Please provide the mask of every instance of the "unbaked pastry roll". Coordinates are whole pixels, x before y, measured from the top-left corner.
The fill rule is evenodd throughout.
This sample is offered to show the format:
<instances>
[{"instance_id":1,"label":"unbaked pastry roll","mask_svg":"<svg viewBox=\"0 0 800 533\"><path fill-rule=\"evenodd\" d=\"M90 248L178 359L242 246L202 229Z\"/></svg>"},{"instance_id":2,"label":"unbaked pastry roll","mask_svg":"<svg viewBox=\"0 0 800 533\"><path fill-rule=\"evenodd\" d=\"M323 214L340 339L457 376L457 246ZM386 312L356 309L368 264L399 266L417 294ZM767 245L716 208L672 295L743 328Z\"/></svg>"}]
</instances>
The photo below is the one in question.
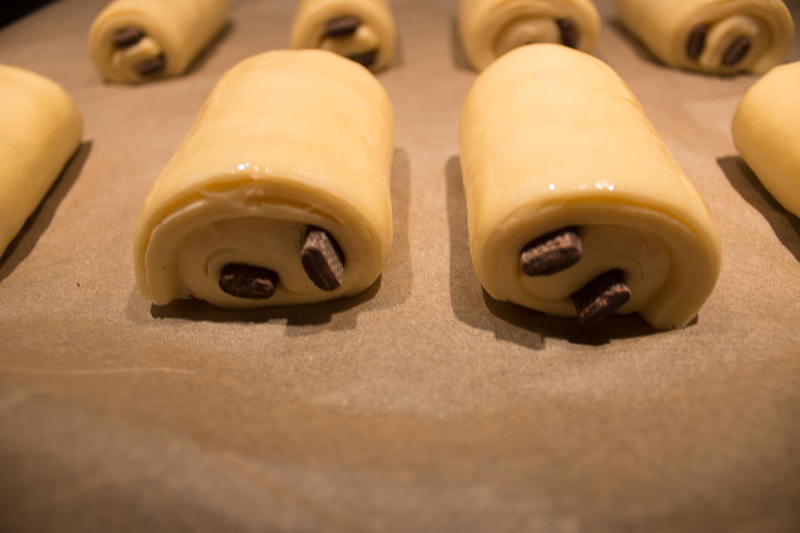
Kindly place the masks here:
<instances>
[{"instance_id":1,"label":"unbaked pastry roll","mask_svg":"<svg viewBox=\"0 0 800 533\"><path fill-rule=\"evenodd\" d=\"M707 73L732 74L741 71L764 73L781 61L790 47L793 37L793 24L789 11L781 0L616 0L617 13L623 24L659 59L668 65Z\"/></svg>"},{"instance_id":2,"label":"unbaked pastry roll","mask_svg":"<svg viewBox=\"0 0 800 533\"><path fill-rule=\"evenodd\" d=\"M761 78L746 93L733 118L732 133L736 148L767 190L789 211L800 217L800 126L800 62L777 66Z\"/></svg>"},{"instance_id":3,"label":"unbaked pastry roll","mask_svg":"<svg viewBox=\"0 0 800 533\"><path fill-rule=\"evenodd\" d=\"M47 78L25 70L5 65L0 65L0 178L0 256L2 254L40 202L80 144L82 133L82 119L73 101L60 85Z\"/></svg>"},{"instance_id":4,"label":"unbaked pastry roll","mask_svg":"<svg viewBox=\"0 0 800 533\"><path fill-rule=\"evenodd\" d=\"M313 302L356 294L371 285L381 273L391 248L392 224L389 180L393 146L393 113L387 93L373 75L361 66L324 50L266 52L241 62L223 76L205 102L190 133L157 180L145 202L135 231L134 256L137 284L143 296L159 305L190 296L203 299L221 307L240 308Z\"/></svg>"},{"instance_id":5,"label":"unbaked pastry roll","mask_svg":"<svg viewBox=\"0 0 800 533\"><path fill-rule=\"evenodd\" d=\"M592 56L558 45L538 44L521 47L503 56L480 75L468 95L462 111L460 126L460 147L472 259L478 278L490 296L559 316L578 316L589 322L616 311L622 314L637 312L656 329L680 328L691 321L712 291L720 269L721 251L718 233L707 208L652 127L634 95L612 69Z\"/></svg>"},{"instance_id":6,"label":"unbaked pastry roll","mask_svg":"<svg viewBox=\"0 0 800 533\"><path fill-rule=\"evenodd\" d=\"M292 49L319 48L328 50L353 60L374 71L387 67L393 56L396 43L396 33L394 21L386 0L303 0L296 13L291 34L290 45Z\"/></svg>"},{"instance_id":7,"label":"unbaked pastry roll","mask_svg":"<svg viewBox=\"0 0 800 533\"><path fill-rule=\"evenodd\" d=\"M561 44L590 53L594 48L600 29L599 15L591 0L459 0L458 24L461 41L467 58L475 69L481 71L490 65L494 60L510 50L526 44L541 43Z\"/></svg>"},{"instance_id":8,"label":"unbaked pastry roll","mask_svg":"<svg viewBox=\"0 0 800 533\"><path fill-rule=\"evenodd\" d=\"M224 26L228 18L228 0L115 0L105 8L95 20L89 33L89 49L93 62L105 80L116 82L137 83L165 77L177 76L185 71L196 56Z\"/></svg>"}]
</instances>

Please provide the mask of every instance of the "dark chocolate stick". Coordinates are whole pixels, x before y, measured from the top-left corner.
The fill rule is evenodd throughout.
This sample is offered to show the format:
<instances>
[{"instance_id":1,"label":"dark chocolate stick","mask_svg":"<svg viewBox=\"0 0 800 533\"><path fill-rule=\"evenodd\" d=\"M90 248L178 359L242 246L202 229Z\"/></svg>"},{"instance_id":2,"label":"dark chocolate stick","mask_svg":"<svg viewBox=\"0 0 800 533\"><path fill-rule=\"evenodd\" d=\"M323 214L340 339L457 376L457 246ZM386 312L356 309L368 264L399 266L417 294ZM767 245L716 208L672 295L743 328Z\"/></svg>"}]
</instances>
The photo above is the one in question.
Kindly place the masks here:
<instances>
[{"instance_id":1,"label":"dark chocolate stick","mask_svg":"<svg viewBox=\"0 0 800 533\"><path fill-rule=\"evenodd\" d=\"M578 321L584 325L598 322L608 317L630 300L631 292L625 280L623 271L615 269L599 276L573 295L573 301L578 314Z\"/></svg>"},{"instance_id":2,"label":"dark chocolate stick","mask_svg":"<svg viewBox=\"0 0 800 533\"><path fill-rule=\"evenodd\" d=\"M700 57L704 48L707 34L707 28L704 26L697 26L691 33L687 41L686 52L688 58L694 60Z\"/></svg>"},{"instance_id":3,"label":"dark chocolate stick","mask_svg":"<svg viewBox=\"0 0 800 533\"><path fill-rule=\"evenodd\" d=\"M231 263L223 268L218 282L220 289L226 293L237 297L249 299L268 299L274 295L279 281L279 276L275 272L265 268L248 265Z\"/></svg>"},{"instance_id":4,"label":"dark chocolate stick","mask_svg":"<svg viewBox=\"0 0 800 533\"><path fill-rule=\"evenodd\" d=\"M164 54L159 54L159 55L141 62L137 66L138 73L142 76L148 76L159 73L164 69L166 64Z\"/></svg>"},{"instance_id":5,"label":"dark chocolate stick","mask_svg":"<svg viewBox=\"0 0 800 533\"><path fill-rule=\"evenodd\" d=\"M344 255L334 237L324 230L314 226L309 226L301 251L301 261L304 269L311 281L319 288L325 291L332 291L338 289L343 281L343 273Z\"/></svg>"},{"instance_id":6,"label":"dark chocolate stick","mask_svg":"<svg viewBox=\"0 0 800 533\"><path fill-rule=\"evenodd\" d=\"M343 37L351 35L357 30L361 23L360 18L353 16L344 16L329 21L326 26L326 34L331 37Z\"/></svg>"},{"instance_id":7,"label":"dark chocolate stick","mask_svg":"<svg viewBox=\"0 0 800 533\"><path fill-rule=\"evenodd\" d=\"M357 54L346 57L368 68L377 60L378 50L372 50L361 54Z\"/></svg>"},{"instance_id":8,"label":"dark chocolate stick","mask_svg":"<svg viewBox=\"0 0 800 533\"><path fill-rule=\"evenodd\" d=\"M115 32L112 39L115 46L119 48L127 48L135 45L146 35L141 29L133 27L126 27Z\"/></svg>"},{"instance_id":9,"label":"dark chocolate stick","mask_svg":"<svg viewBox=\"0 0 800 533\"><path fill-rule=\"evenodd\" d=\"M749 51L751 47L751 40L747 37L742 35L737 38L726 51L721 62L726 66L732 66L742 61Z\"/></svg>"},{"instance_id":10,"label":"dark chocolate stick","mask_svg":"<svg viewBox=\"0 0 800 533\"><path fill-rule=\"evenodd\" d=\"M527 276L542 276L557 273L574 265L581 257L583 252L581 239L577 233L577 228L564 228L540 237L527 244L520 253L520 269Z\"/></svg>"},{"instance_id":11,"label":"dark chocolate stick","mask_svg":"<svg viewBox=\"0 0 800 533\"><path fill-rule=\"evenodd\" d=\"M557 19L556 22L560 30L562 43L565 46L572 48L577 48L579 37L578 30L574 22L570 19Z\"/></svg>"}]
</instances>

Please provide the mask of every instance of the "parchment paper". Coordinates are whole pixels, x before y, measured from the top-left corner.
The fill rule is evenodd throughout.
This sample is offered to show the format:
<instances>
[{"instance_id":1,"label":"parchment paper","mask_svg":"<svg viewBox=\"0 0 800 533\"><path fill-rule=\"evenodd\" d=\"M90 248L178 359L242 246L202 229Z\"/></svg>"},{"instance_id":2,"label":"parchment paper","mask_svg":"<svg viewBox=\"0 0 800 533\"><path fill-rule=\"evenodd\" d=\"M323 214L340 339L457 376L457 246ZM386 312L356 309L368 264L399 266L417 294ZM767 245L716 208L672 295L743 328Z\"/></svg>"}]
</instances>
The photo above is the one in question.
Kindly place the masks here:
<instances>
[{"instance_id":1,"label":"parchment paper","mask_svg":"<svg viewBox=\"0 0 800 533\"><path fill-rule=\"evenodd\" d=\"M682 331L655 332L636 316L615 317L592 329L490 299L477 282L469 256L457 137L459 110L476 74L467 69L453 28L457 1L398 0L391 3L400 36L400 58L378 77L391 95L397 122L392 184L395 239L388 266L377 284L358 297L317 306L227 313L195 301L154 308L140 296L133 281L132 240L137 216L149 188L188 131L204 98L225 70L254 53L287 46L295 2L272 0L231 0L231 25L184 77L140 86L102 84L90 61L86 43L90 23L106 3L102 0L59 0L0 31L0 61L53 77L75 98L85 121L84 143L42 205L0 261L0 531L505 532L660 532L665 531L789 532L800 528L800 221L777 205L738 156L728 130L733 112L755 76L717 78L670 69L657 63L616 21L611 0L597 2L604 24L595 54L616 69L640 99L651 121L709 206L723 237L724 263L718 285L694 324ZM787 61L800 60L800 41L796 40ZM799 3L789 3L798 21Z\"/></svg>"}]
</instances>

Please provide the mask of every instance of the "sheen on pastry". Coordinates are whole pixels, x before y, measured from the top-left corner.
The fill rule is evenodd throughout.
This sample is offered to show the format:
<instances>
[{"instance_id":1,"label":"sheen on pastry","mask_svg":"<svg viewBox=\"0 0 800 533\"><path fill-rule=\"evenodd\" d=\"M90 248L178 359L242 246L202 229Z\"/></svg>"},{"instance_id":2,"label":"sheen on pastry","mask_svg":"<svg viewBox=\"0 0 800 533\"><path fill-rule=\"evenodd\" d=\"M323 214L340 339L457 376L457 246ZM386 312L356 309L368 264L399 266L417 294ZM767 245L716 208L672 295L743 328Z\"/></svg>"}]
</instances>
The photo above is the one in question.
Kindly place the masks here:
<instances>
[{"instance_id":1,"label":"sheen on pastry","mask_svg":"<svg viewBox=\"0 0 800 533\"><path fill-rule=\"evenodd\" d=\"M467 59L476 70L481 71L503 54L519 46L535 43L549 43L560 44L590 53L593 49L599 35L600 21L598 13L591 0L459 0L458 26L461 40Z\"/></svg>"},{"instance_id":2,"label":"sheen on pastry","mask_svg":"<svg viewBox=\"0 0 800 533\"><path fill-rule=\"evenodd\" d=\"M732 133L736 148L767 190L789 211L800 217L800 126L800 61L774 68L755 83L746 93L733 118Z\"/></svg>"},{"instance_id":3,"label":"sheen on pastry","mask_svg":"<svg viewBox=\"0 0 800 533\"><path fill-rule=\"evenodd\" d=\"M176 299L196 297L228 309L315 302L355 294L370 286L379 276L387 260L393 236L389 179L393 148L394 117L387 93L366 68L324 50L269 51L242 61L223 76L205 102L190 133L156 181L143 206L135 232L134 257L137 284L142 295L159 306Z\"/></svg>"},{"instance_id":4,"label":"sheen on pastry","mask_svg":"<svg viewBox=\"0 0 800 533\"><path fill-rule=\"evenodd\" d=\"M138 83L182 74L198 54L226 24L228 17L228 0L115 0L105 8L95 20L89 33L89 51L95 66L105 80L113 82Z\"/></svg>"},{"instance_id":5,"label":"sheen on pastry","mask_svg":"<svg viewBox=\"0 0 800 533\"><path fill-rule=\"evenodd\" d=\"M2 254L40 202L80 144L82 133L82 119L73 101L60 85L47 78L25 70L0 64L0 174L0 256Z\"/></svg>"},{"instance_id":6,"label":"sheen on pastry","mask_svg":"<svg viewBox=\"0 0 800 533\"><path fill-rule=\"evenodd\" d=\"M631 91L610 67L592 56L560 45L537 44L521 47L500 58L479 76L464 103L460 124L460 148L472 260L480 283L494 299L513 302L551 315L580 317L578 301L604 283L609 291L597 301L615 300L627 290L627 302L612 309L621 314L637 312L656 330L683 327L695 317L715 285L720 270L721 250L718 232L706 206L654 130ZM535 266L536 257L547 260Z\"/></svg>"},{"instance_id":7,"label":"sheen on pastry","mask_svg":"<svg viewBox=\"0 0 800 533\"><path fill-rule=\"evenodd\" d=\"M624 26L643 43L658 59L671 66L708 73L729 74L740 72L764 73L781 61L791 45L794 30L791 15L782 0L616 0L617 13Z\"/></svg>"},{"instance_id":8,"label":"sheen on pastry","mask_svg":"<svg viewBox=\"0 0 800 533\"><path fill-rule=\"evenodd\" d=\"M318 48L331 51L361 64L373 71L384 69L389 65L394 53L396 42L396 32L393 18L386 0L302 0L296 13L291 34L290 46L294 49Z\"/></svg>"}]
</instances>

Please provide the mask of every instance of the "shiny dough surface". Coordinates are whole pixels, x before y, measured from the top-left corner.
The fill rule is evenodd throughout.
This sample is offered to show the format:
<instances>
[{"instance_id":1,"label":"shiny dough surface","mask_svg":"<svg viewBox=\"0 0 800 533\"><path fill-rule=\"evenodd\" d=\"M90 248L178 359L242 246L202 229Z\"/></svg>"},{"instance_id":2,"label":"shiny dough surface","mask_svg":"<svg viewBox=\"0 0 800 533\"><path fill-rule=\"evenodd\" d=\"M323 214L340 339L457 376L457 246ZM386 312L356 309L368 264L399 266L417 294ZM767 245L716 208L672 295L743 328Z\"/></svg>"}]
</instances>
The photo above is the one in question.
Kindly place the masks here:
<instances>
[{"instance_id":1,"label":"shiny dough surface","mask_svg":"<svg viewBox=\"0 0 800 533\"><path fill-rule=\"evenodd\" d=\"M290 40L290 48L297 49L320 48L345 56L354 56L377 50L377 56L373 64L369 66L370 70L377 71L387 67L393 57L397 40L395 25L392 14L386 0L302 0L295 15ZM326 34L327 23L333 20L350 16L356 17L362 22L353 34L342 37L332 37Z\"/></svg>"},{"instance_id":2,"label":"shiny dough surface","mask_svg":"<svg viewBox=\"0 0 800 533\"><path fill-rule=\"evenodd\" d=\"M190 133L157 180L143 206L135 233L134 256L137 283L142 295L159 305L192 295L222 307L250 307L314 302L358 293L376 281L388 257L393 236L389 182L393 147L394 116L386 91L366 68L324 50L266 52L245 60L226 73L207 98ZM344 252L344 281L340 288L329 293L317 288L307 277L300 263L300 248L307 225L317 226L331 233ZM267 300L247 300L223 292L218 285L221 269L228 263L240 263L273 270L281 278L275 295Z\"/></svg>"},{"instance_id":3,"label":"shiny dough surface","mask_svg":"<svg viewBox=\"0 0 800 533\"><path fill-rule=\"evenodd\" d=\"M649 123L638 101L620 78L607 65L589 55L559 45L537 44L521 47L503 56L478 77L463 107L460 125L461 162L468 215L470 248L476 273L487 292L495 299L517 303L552 315L576 316L571 295L599 275L612 269L622 269L633 296L618 313L637 312L657 330L684 326L694 318L716 284L722 255L718 233L706 206ZM573 266L551 276L529 277L520 272L520 252L527 243L544 234L568 226L579 226L584 245L583 257Z\"/></svg>"},{"instance_id":4,"label":"shiny dough surface","mask_svg":"<svg viewBox=\"0 0 800 533\"><path fill-rule=\"evenodd\" d=\"M179 75L185 71L197 55L223 27L228 19L228 0L115 0L104 9L93 22L89 35L89 51L95 66L106 81L135 83ZM143 30L144 37L131 47L121 48L114 44L114 33L125 28L137 28ZM138 64L163 54L166 63L162 71L142 77L137 70Z\"/></svg>"},{"instance_id":5,"label":"shiny dough surface","mask_svg":"<svg viewBox=\"0 0 800 533\"><path fill-rule=\"evenodd\" d=\"M49 79L34 73L11 66L0 65L0 100L2 107L0 111L0 256L40 202L80 144L82 132L82 119L73 101L60 85Z\"/></svg>"},{"instance_id":6,"label":"shiny dough surface","mask_svg":"<svg viewBox=\"0 0 800 533\"><path fill-rule=\"evenodd\" d=\"M789 211L800 217L800 126L800 62L775 67L754 84L745 95L734 116L732 127L733 138L737 149L768 191Z\"/></svg>"},{"instance_id":7,"label":"shiny dough surface","mask_svg":"<svg viewBox=\"0 0 800 533\"><path fill-rule=\"evenodd\" d=\"M459 0L458 25L461 42L468 60L475 69L480 71L486 68L498 57L512 49L525 44L540 43L562 44L561 32L557 21L567 19L574 24L578 38L575 48L590 53L594 49L600 30L599 14L591 0Z\"/></svg>"},{"instance_id":8,"label":"shiny dough surface","mask_svg":"<svg viewBox=\"0 0 800 533\"><path fill-rule=\"evenodd\" d=\"M791 45L794 29L790 13L781 0L616 0L617 14L626 28L645 44L650 51L667 65L708 73L731 74L741 71L764 73L781 61ZM725 53L740 36L747 37L751 43L750 49L741 61L731 65L722 64ZM706 27L705 45L699 57L693 59L687 56L687 44L693 31L699 27Z\"/></svg>"}]
</instances>

